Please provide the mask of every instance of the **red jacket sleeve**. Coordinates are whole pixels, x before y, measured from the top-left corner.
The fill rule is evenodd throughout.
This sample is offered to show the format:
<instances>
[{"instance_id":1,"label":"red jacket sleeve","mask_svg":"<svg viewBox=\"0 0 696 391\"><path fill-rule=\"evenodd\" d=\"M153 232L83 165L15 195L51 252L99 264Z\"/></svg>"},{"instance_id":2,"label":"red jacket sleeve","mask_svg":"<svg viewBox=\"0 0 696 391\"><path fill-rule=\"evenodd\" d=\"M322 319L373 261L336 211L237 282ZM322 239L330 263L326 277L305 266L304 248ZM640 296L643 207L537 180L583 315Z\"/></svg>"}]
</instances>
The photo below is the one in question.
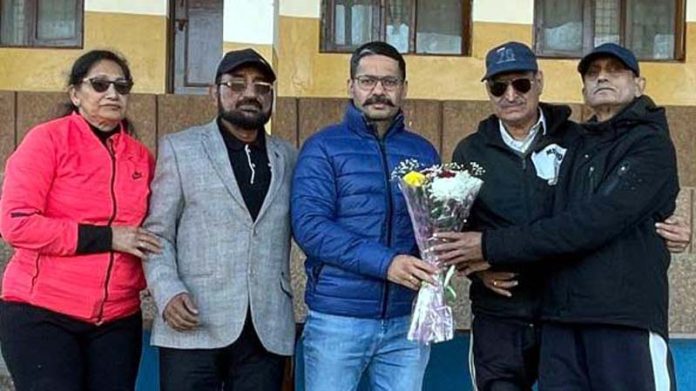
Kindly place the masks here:
<instances>
[{"instance_id":1,"label":"red jacket sleeve","mask_svg":"<svg viewBox=\"0 0 696 391\"><path fill-rule=\"evenodd\" d=\"M72 255L76 252L78 232L77 222L51 218L44 215L46 199L55 175L56 163L56 151L47 127L38 127L29 132L17 149L10 157L7 162L0 206L0 234L12 247L31 250L53 255Z\"/></svg>"}]
</instances>

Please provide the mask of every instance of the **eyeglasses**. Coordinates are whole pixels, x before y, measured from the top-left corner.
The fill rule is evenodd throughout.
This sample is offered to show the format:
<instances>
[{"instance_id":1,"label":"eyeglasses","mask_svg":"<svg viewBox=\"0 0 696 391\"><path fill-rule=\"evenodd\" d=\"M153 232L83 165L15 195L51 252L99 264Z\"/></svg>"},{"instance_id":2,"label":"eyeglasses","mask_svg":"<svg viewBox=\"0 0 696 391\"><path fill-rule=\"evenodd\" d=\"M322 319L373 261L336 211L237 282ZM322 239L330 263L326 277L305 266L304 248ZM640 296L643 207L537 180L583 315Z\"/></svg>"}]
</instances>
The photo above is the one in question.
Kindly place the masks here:
<instances>
[{"instance_id":1,"label":"eyeglasses","mask_svg":"<svg viewBox=\"0 0 696 391\"><path fill-rule=\"evenodd\" d=\"M359 88L366 91L370 91L376 87L378 83L381 83L383 88L388 91L392 91L396 89L401 86L403 82L400 78L392 76L387 76L381 77L366 75L356 76L355 79Z\"/></svg>"},{"instance_id":2,"label":"eyeglasses","mask_svg":"<svg viewBox=\"0 0 696 391\"><path fill-rule=\"evenodd\" d=\"M242 79L231 79L233 80L222 81L216 84L219 86L223 85L230 89L233 92L238 93L242 93L246 90L248 85L246 81ZM251 83L253 87L254 92L258 95L266 95L271 93L273 89L273 84L271 83L259 81L255 81Z\"/></svg>"},{"instance_id":3,"label":"eyeglasses","mask_svg":"<svg viewBox=\"0 0 696 391\"><path fill-rule=\"evenodd\" d=\"M494 97L499 97L505 94L509 85L512 85L515 91L524 94L530 91L533 81L527 78L520 78L507 81L488 81L487 85L490 92Z\"/></svg>"},{"instance_id":4,"label":"eyeglasses","mask_svg":"<svg viewBox=\"0 0 696 391\"><path fill-rule=\"evenodd\" d=\"M128 95L134 84L131 80L121 79L114 80L110 80L102 78L92 78L88 79L84 79L83 82L88 81L94 91L101 93L106 92L111 84L113 84L115 90L118 94L123 95Z\"/></svg>"}]
</instances>

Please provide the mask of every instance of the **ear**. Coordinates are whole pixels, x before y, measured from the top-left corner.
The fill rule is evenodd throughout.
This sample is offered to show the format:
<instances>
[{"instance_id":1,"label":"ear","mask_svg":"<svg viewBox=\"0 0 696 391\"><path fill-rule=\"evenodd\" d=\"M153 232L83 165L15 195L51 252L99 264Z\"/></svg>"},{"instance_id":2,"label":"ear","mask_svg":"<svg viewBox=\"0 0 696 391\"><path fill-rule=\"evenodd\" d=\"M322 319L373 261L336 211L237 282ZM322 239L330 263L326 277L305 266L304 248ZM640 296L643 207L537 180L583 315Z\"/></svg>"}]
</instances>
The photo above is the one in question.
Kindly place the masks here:
<instances>
[{"instance_id":1,"label":"ear","mask_svg":"<svg viewBox=\"0 0 696 391\"><path fill-rule=\"evenodd\" d=\"M401 95L401 100L402 100L406 99L408 91L408 81L406 80L404 80Z\"/></svg>"},{"instance_id":2,"label":"ear","mask_svg":"<svg viewBox=\"0 0 696 391\"><path fill-rule=\"evenodd\" d=\"M543 94L544 82L543 72L540 70L538 70L536 74L536 83L538 84L539 88L539 95Z\"/></svg>"},{"instance_id":3,"label":"ear","mask_svg":"<svg viewBox=\"0 0 696 391\"><path fill-rule=\"evenodd\" d=\"M217 106L219 90L219 86L216 84L211 84L208 88L208 94L213 102L214 106Z\"/></svg>"},{"instance_id":4,"label":"ear","mask_svg":"<svg viewBox=\"0 0 696 391\"><path fill-rule=\"evenodd\" d=\"M636 97L639 97L643 95L646 85L646 79L643 77L637 77L636 76L635 81L637 87L636 92Z\"/></svg>"},{"instance_id":5,"label":"ear","mask_svg":"<svg viewBox=\"0 0 696 391\"><path fill-rule=\"evenodd\" d=\"M347 81L347 90L348 96L352 99L354 99L353 86L354 88L354 80L351 78L350 77Z\"/></svg>"},{"instance_id":6,"label":"ear","mask_svg":"<svg viewBox=\"0 0 696 391\"><path fill-rule=\"evenodd\" d=\"M68 91L69 97L73 105L77 107L80 107L80 100L78 96L76 87L72 85L68 87Z\"/></svg>"}]
</instances>

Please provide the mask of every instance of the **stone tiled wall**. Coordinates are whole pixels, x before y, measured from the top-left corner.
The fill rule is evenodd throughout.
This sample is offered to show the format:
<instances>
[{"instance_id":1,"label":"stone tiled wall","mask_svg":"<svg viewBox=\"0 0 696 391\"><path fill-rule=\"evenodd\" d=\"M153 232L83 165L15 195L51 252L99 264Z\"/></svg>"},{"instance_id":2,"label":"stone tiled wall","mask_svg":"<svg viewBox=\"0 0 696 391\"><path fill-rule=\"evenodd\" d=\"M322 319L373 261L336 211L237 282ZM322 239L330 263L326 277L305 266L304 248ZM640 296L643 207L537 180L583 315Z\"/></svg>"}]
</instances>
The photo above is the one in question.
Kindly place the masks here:
<instances>
[{"instance_id":1,"label":"stone tiled wall","mask_svg":"<svg viewBox=\"0 0 696 391\"><path fill-rule=\"evenodd\" d=\"M203 96L132 94L128 114L135 126L138 137L155 153L157 148L157 139L165 134L177 131L192 125L207 122L215 116L215 108L210 98ZM406 123L430 140L441 152L444 160L449 160L458 140L472 132L479 121L489 115L491 111L488 103L483 101L455 101L411 100L405 104ZM6 159L30 127L56 116L62 103L68 98L62 93L0 91L0 180L3 173ZM272 125L272 132L299 147L304 139L323 126L340 120L347 100L335 98L301 98L283 97L277 99ZM672 136L677 150L682 191L679 197L678 210L691 224L694 220L694 188L696 184L696 160L692 154L696 149L696 133L692 129L692 118L696 118L696 107L680 107L667 107ZM692 288L696 283L696 246L692 246L685 254L674 256L670 274L671 290L670 327L671 333L690 334L696 333L696 294ZM306 311L303 301L303 294L305 278L302 265L304 256L295 245L292 258L292 277L297 320L303 322ZM455 307L458 328L465 329L469 327L469 315L467 295L468 281L462 277L454 281L460 298ZM580 105L572 105L574 120L588 119L589 112ZM11 251L0 239L0 266L4 267ZM146 317L151 319L154 313L151 300L145 300Z\"/></svg>"}]
</instances>

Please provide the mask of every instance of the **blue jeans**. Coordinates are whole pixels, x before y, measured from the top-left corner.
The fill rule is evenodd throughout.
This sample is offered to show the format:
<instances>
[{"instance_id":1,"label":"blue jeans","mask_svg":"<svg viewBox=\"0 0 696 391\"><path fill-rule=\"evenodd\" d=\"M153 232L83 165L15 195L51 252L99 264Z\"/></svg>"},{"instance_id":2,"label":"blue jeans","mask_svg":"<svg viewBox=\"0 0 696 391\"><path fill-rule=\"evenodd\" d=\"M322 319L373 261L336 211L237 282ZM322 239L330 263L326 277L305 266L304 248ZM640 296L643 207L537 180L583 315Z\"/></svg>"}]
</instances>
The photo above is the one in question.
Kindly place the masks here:
<instances>
[{"instance_id":1,"label":"blue jeans","mask_svg":"<svg viewBox=\"0 0 696 391\"><path fill-rule=\"evenodd\" d=\"M355 391L364 374L371 390L380 390L417 391L421 390L425 370L429 359L430 347L406 340L411 316L388 319L368 319L340 316L310 311L306 321L302 338L304 351L305 391Z\"/></svg>"}]
</instances>

